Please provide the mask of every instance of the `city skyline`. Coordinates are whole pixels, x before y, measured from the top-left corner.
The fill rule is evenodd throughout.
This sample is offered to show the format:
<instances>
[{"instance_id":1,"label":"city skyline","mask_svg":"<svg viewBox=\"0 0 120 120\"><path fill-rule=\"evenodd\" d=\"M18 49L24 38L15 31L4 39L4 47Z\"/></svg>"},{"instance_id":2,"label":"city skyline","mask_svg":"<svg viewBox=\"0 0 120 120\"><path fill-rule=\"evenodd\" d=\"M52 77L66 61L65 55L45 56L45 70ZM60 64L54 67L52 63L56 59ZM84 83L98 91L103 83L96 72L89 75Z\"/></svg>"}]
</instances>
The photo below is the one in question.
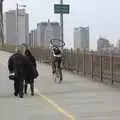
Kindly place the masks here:
<instances>
[{"instance_id":1,"label":"city skyline","mask_svg":"<svg viewBox=\"0 0 120 120\"><path fill-rule=\"evenodd\" d=\"M84 0L75 1L71 0L72 1L67 0L63 3L70 4L70 15L65 15L64 18L65 23L64 27L65 27L64 31L65 35L65 41L69 47L73 46L73 28L77 26L89 26L90 28L90 48L95 49L97 46L97 39L101 36L110 39L110 43L111 42L115 44L116 42L120 37L119 30L120 32L120 18L118 14L119 9L120 11L119 4L119 0L114 0L116 1L110 0L112 1L106 0L107 1L101 0L102 1L94 0L90 0L92 1L86 0L82 1ZM27 12L31 13L30 14L30 24L30 29L34 29L35 28L37 23L43 21L45 21L50 18L52 22L53 21L58 21L59 23L59 15L55 15L53 9L54 2L55 3L59 3L60 0L51 1L49 0L38 0L40 1L39 3L41 4L38 4L37 0L25 0L27 2L23 2L24 0L19 0L21 4L27 4ZM4 5L4 11L10 9L15 9L16 5L16 0L5 0ZM35 14L39 12L39 14ZM44 15L43 13L44 11Z\"/></svg>"}]
</instances>

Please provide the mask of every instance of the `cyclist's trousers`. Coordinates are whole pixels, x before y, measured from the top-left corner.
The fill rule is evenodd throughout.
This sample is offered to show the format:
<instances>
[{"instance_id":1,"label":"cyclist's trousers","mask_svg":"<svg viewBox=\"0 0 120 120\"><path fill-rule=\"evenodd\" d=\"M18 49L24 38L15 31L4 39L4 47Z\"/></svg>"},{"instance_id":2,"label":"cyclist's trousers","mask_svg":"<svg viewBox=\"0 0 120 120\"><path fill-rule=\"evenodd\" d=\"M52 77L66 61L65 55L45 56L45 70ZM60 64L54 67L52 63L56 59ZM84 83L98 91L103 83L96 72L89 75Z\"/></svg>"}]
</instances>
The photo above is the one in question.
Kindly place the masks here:
<instances>
[{"instance_id":1,"label":"cyclist's trousers","mask_svg":"<svg viewBox=\"0 0 120 120\"><path fill-rule=\"evenodd\" d=\"M56 67L60 68L61 70L61 58L55 57L54 57L52 62L52 66L53 74L56 70ZM57 66L58 65L57 67L56 64L54 63L58 62Z\"/></svg>"}]
</instances>

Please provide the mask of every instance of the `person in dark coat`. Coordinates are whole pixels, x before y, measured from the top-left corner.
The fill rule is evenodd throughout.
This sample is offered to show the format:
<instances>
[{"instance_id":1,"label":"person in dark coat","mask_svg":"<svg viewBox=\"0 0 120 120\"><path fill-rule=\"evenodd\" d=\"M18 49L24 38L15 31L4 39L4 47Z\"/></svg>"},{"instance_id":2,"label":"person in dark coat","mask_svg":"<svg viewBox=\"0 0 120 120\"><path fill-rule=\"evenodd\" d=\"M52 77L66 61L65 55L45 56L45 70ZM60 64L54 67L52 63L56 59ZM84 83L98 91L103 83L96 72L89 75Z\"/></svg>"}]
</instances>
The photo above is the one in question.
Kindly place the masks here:
<instances>
[{"instance_id":1,"label":"person in dark coat","mask_svg":"<svg viewBox=\"0 0 120 120\"><path fill-rule=\"evenodd\" d=\"M23 98L23 94L24 96L23 92L24 82L26 75L27 77L29 73L31 75L33 74L33 70L31 62L23 55L21 53L19 49L18 51L9 58L8 63L8 69L10 73L14 73L15 74L14 81L14 95L17 96L18 96L19 93L20 98ZM31 71L28 71L29 70Z\"/></svg>"},{"instance_id":2,"label":"person in dark coat","mask_svg":"<svg viewBox=\"0 0 120 120\"><path fill-rule=\"evenodd\" d=\"M27 85L30 84L31 91L31 95L34 96L34 77L32 80L30 76L26 76L25 81L25 94L27 94ZM34 69L35 70L36 70L36 66L37 67L35 58L31 53L29 49L26 49L25 51L25 55L29 60L31 62Z\"/></svg>"}]
</instances>

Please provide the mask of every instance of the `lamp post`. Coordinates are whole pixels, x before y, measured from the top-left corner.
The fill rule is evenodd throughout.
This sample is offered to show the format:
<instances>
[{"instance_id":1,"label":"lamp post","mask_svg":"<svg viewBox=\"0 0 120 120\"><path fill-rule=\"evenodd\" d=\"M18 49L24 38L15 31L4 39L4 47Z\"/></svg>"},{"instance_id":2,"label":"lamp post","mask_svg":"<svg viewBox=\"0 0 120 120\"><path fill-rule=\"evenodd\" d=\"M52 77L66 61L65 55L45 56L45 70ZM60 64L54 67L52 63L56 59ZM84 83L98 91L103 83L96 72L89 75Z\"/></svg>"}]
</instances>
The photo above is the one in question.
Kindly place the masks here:
<instances>
[{"instance_id":1,"label":"lamp post","mask_svg":"<svg viewBox=\"0 0 120 120\"><path fill-rule=\"evenodd\" d=\"M16 50L17 50L19 44L19 16L21 16L21 15L19 15L19 7L22 7L25 8L26 7L26 5L20 5L18 3L16 4ZM23 16L23 15L22 16Z\"/></svg>"},{"instance_id":2,"label":"lamp post","mask_svg":"<svg viewBox=\"0 0 120 120\"><path fill-rule=\"evenodd\" d=\"M0 0L0 40L2 44L2 47L4 43L4 39L3 28L3 0Z\"/></svg>"},{"instance_id":3,"label":"lamp post","mask_svg":"<svg viewBox=\"0 0 120 120\"><path fill-rule=\"evenodd\" d=\"M63 13L60 13L60 41L61 39L64 43L64 29L63 26L64 25L63 21L64 23L63 18ZM62 5L63 4L63 0L60 0L60 4Z\"/></svg>"}]
</instances>

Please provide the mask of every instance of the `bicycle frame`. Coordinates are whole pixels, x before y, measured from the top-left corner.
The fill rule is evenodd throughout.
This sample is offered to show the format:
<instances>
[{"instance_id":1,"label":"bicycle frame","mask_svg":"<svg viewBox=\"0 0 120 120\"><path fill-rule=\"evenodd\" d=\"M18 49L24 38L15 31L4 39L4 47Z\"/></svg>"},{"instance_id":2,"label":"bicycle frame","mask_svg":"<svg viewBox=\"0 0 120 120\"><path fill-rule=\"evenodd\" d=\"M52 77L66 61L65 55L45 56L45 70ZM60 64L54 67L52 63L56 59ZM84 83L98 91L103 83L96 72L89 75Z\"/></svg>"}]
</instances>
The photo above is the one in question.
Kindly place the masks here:
<instances>
[{"instance_id":1,"label":"bicycle frame","mask_svg":"<svg viewBox=\"0 0 120 120\"><path fill-rule=\"evenodd\" d=\"M58 67L58 59L55 63L56 69L55 78L55 82L58 82L58 80L60 84L61 80L62 74L61 68Z\"/></svg>"}]
</instances>

